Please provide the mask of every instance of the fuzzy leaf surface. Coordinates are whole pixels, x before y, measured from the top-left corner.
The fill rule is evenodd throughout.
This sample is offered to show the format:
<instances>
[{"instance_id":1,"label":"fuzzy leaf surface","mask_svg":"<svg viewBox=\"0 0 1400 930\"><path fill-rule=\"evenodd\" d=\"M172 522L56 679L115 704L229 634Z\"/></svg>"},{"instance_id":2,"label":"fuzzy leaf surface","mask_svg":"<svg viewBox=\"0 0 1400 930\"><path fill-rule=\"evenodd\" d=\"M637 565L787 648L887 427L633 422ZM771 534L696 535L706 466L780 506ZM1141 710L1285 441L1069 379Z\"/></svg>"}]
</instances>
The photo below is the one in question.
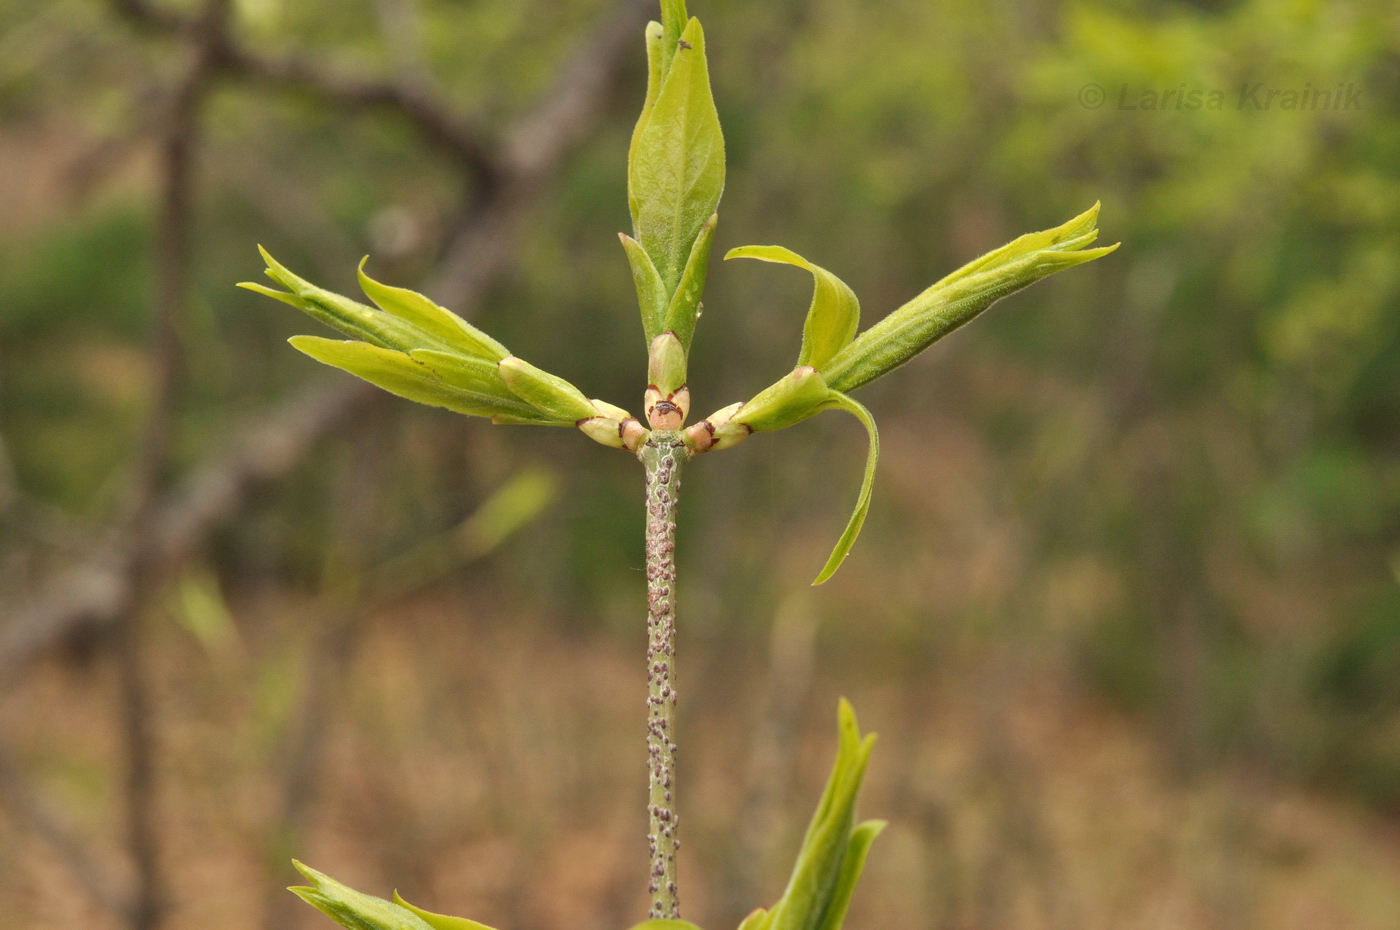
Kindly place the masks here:
<instances>
[{"instance_id":1,"label":"fuzzy leaf surface","mask_svg":"<svg viewBox=\"0 0 1400 930\"><path fill-rule=\"evenodd\" d=\"M725 181L724 139L712 95L706 59L704 33L699 21L692 18L682 34L657 99L639 135L629 175L629 191L635 207L635 237L651 256L669 295L674 293L698 235L720 201Z\"/></svg>"},{"instance_id":2,"label":"fuzzy leaf surface","mask_svg":"<svg viewBox=\"0 0 1400 930\"><path fill-rule=\"evenodd\" d=\"M976 317L997 301L1059 271L1100 258L1118 247L1085 248L1096 240L1099 204L1059 227L1021 237L955 271L863 333L835 357L825 370L832 389L846 394L909 361L934 342Z\"/></svg>"}]
</instances>

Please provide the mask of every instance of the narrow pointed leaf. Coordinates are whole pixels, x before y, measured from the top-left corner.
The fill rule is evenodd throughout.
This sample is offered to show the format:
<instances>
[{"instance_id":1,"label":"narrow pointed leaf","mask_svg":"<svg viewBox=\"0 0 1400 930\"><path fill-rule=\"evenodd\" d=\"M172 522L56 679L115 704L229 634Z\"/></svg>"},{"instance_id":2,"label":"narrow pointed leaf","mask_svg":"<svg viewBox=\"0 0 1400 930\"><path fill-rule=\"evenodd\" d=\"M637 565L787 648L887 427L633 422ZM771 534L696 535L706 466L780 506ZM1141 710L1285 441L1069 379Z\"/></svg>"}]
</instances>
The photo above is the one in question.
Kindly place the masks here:
<instances>
[{"instance_id":1,"label":"narrow pointed leaf","mask_svg":"<svg viewBox=\"0 0 1400 930\"><path fill-rule=\"evenodd\" d=\"M812 584L819 585L830 579L839 568L858 537L868 513L873 489L873 482L879 456L879 439L877 427L871 414L865 407L846 395L832 391L832 406L846 410L856 416L866 428L869 438L867 462L860 492L854 512L822 571Z\"/></svg>"},{"instance_id":2,"label":"narrow pointed leaf","mask_svg":"<svg viewBox=\"0 0 1400 930\"><path fill-rule=\"evenodd\" d=\"M806 319L799 365L809 365L823 371L829 361L853 340L859 325L860 305L855 293L838 277L785 248L774 246L750 246L730 250L725 259L750 258L770 262L790 264L805 269L813 275L815 284L813 299Z\"/></svg>"},{"instance_id":3,"label":"narrow pointed leaf","mask_svg":"<svg viewBox=\"0 0 1400 930\"><path fill-rule=\"evenodd\" d=\"M293 347L322 363L339 368L404 398L470 415L489 417L505 412L524 417L534 412L518 404L513 407L488 402L483 398L459 390L446 383L430 369L404 353L360 342L346 342L310 336L297 336L289 340ZM544 419L534 413L537 422Z\"/></svg>"},{"instance_id":4,"label":"narrow pointed leaf","mask_svg":"<svg viewBox=\"0 0 1400 930\"><path fill-rule=\"evenodd\" d=\"M868 821L859 825L851 835L841 866L834 893L816 930L841 930L855 886L861 874L871 846L874 841L887 825L885 821Z\"/></svg>"},{"instance_id":5,"label":"narrow pointed leaf","mask_svg":"<svg viewBox=\"0 0 1400 930\"><path fill-rule=\"evenodd\" d=\"M942 337L973 319L997 301L1059 271L1100 258L1118 247L1086 248L1097 238L1098 205L1059 227L1024 236L954 272L864 332L834 358L824 370L832 389L846 394L904 364Z\"/></svg>"},{"instance_id":6,"label":"narrow pointed leaf","mask_svg":"<svg viewBox=\"0 0 1400 930\"><path fill-rule=\"evenodd\" d=\"M499 407L502 413L515 411L524 416L535 415L535 409L511 392L501 377L497 363L483 359L431 350L415 350L407 354L412 360L424 366L450 387L479 398L483 402Z\"/></svg>"},{"instance_id":7,"label":"narrow pointed leaf","mask_svg":"<svg viewBox=\"0 0 1400 930\"><path fill-rule=\"evenodd\" d=\"M680 281L671 299L663 329L676 333L687 353L690 349L699 315L714 236L719 216L713 213L702 227L692 249Z\"/></svg>"},{"instance_id":8,"label":"narrow pointed leaf","mask_svg":"<svg viewBox=\"0 0 1400 930\"><path fill-rule=\"evenodd\" d=\"M783 897L773 909L769 930L818 930L821 919L837 896L843 864L855 825L854 808L874 741L874 735L861 738L854 712L843 698L840 708L838 755L820 803L807 831L797 862Z\"/></svg>"},{"instance_id":9,"label":"narrow pointed leaf","mask_svg":"<svg viewBox=\"0 0 1400 930\"><path fill-rule=\"evenodd\" d=\"M412 911L386 900L361 893L301 863L294 860L295 867L312 883L308 886L295 886L288 889L348 930L434 930L434 928Z\"/></svg>"},{"instance_id":10,"label":"narrow pointed leaf","mask_svg":"<svg viewBox=\"0 0 1400 930\"><path fill-rule=\"evenodd\" d=\"M266 275L289 290L297 302L258 286L244 286L249 289L283 301L347 335L355 337L380 347L405 351L416 348L453 348L442 337L402 318L316 286L294 274L278 262L260 245L260 251L267 265Z\"/></svg>"},{"instance_id":11,"label":"narrow pointed leaf","mask_svg":"<svg viewBox=\"0 0 1400 930\"><path fill-rule=\"evenodd\" d=\"M407 289L389 286L373 280L364 271L367 256L361 263L358 270L359 282L366 295L384 311L438 336L450 345L467 354L479 356L496 362L509 355L508 350L497 341L424 295Z\"/></svg>"},{"instance_id":12,"label":"narrow pointed leaf","mask_svg":"<svg viewBox=\"0 0 1400 930\"><path fill-rule=\"evenodd\" d=\"M660 92L663 79L662 64L663 24L652 21L647 25L645 36L648 59L648 81L646 97L642 111L633 131L629 147L628 165L629 179L631 179L638 147L643 131L649 120L656 101ZM635 193L629 184L629 206L634 227L637 223L639 209Z\"/></svg>"},{"instance_id":13,"label":"narrow pointed leaf","mask_svg":"<svg viewBox=\"0 0 1400 930\"><path fill-rule=\"evenodd\" d=\"M597 412L586 396L566 380L513 356L500 362L498 366L502 378L511 392L548 417L573 426L579 421L597 416Z\"/></svg>"},{"instance_id":14,"label":"narrow pointed leaf","mask_svg":"<svg viewBox=\"0 0 1400 930\"><path fill-rule=\"evenodd\" d=\"M661 70L663 79L670 73L678 47L678 43L687 25L689 18L686 8L685 0L661 0L663 33L662 42Z\"/></svg>"},{"instance_id":15,"label":"narrow pointed leaf","mask_svg":"<svg viewBox=\"0 0 1400 930\"><path fill-rule=\"evenodd\" d=\"M665 323L667 303L667 293L664 283L645 249L634 239L624 234L619 234L631 267L645 334L649 344L666 329Z\"/></svg>"},{"instance_id":16,"label":"narrow pointed leaf","mask_svg":"<svg viewBox=\"0 0 1400 930\"><path fill-rule=\"evenodd\" d=\"M629 191L636 204L635 236L651 257L670 295L674 292L698 234L719 203L725 180L724 141L712 96L705 54L704 34L698 20L691 19L680 39L674 61L638 140L629 176Z\"/></svg>"},{"instance_id":17,"label":"narrow pointed leaf","mask_svg":"<svg viewBox=\"0 0 1400 930\"><path fill-rule=\"evenodd\" d=\"M486 925L464 918L435 914L414 906L403 899L396 890L393 901L396 905L409 911L416 915L433 930L493 930Z\"/></svg>"}]
</instances>

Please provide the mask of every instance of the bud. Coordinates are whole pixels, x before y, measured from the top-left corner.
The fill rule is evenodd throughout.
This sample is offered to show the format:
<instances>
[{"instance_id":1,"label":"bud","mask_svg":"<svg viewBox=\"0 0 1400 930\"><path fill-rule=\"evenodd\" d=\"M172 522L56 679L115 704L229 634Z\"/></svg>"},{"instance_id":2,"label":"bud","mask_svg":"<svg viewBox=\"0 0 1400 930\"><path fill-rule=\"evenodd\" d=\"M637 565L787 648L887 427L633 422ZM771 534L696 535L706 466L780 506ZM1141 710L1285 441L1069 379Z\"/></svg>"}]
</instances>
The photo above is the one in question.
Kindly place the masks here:
<instances>
[{"instance_id":1,"label":"bud","mask_svg":"<svg viewBox=\"0 0 1400 930\"><path fill-rule=\"evenodd\" d=\"M600 400L595 399L590 402L597 412L597 416L579 420L577 426L586 435L603 445L618 449L633 448L628 445L629 436L635 440L637 431L641 432L644 439L645 430L638 421L625 410Z\"/></svg>"},{"instance_id":2,"label":"bud","mask_svg":"<svg viewBox=\"0 0 1400 930\"><path fill-rule=\"evenodd\" d=\"M742 407L743 403L735 403L717 412L686 430L683 436L684 440L694 454L699 454L716 448L721 449L728 446L717 446L717 430L727 424ZM741 431L741 437L730 443L730 447L752 433L746 429Z\"/></svg>"},{"instance_id":3,"label":"bud","mask_svg":"<svg viewBox=\"0 0 1400 930\"><path fill-rule=\"evenodd\" d=\"M814 368L806 366L798 368L745 403L728 425L742 424L754 432L767 432L785 429L817 413L829 396L829 390L821 374Z\"/></svg>"},{"instance_id":4,"label":"bud","mask_svg":"<svg viewBox=\"0 0 1400 930\"><path fill-rule=\"evenodd\" d=\"M548 416L573 423L596 416L597 411L583 394L566 380L542 370L514 356L509 356L498 363L499 372L506 386L518 397Z\"/></svg>"},{"instance_id":5,"label":"bud","mask_svg":"<svg viewBox=\"0 0 1400 930\"><path fill-rule=\"evenodd\" d=\"M656 337L651 343L649 349L648 381L650 386L655 387L663 396L669 396L685 386L687 379L687 357L685 349L675 333L668 331Z\"/></svg>"}]
</instances>

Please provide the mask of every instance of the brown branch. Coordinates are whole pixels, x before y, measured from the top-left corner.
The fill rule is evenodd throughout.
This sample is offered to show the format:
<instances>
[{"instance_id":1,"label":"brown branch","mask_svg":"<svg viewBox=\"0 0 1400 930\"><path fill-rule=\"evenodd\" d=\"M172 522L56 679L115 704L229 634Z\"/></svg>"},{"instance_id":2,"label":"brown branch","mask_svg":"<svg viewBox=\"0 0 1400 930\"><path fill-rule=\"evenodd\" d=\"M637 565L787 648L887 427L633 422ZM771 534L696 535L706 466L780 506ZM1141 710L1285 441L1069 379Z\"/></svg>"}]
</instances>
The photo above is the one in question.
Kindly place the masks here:
<instances>
[{"instance_id":1,"label":"brown branch","mask_svg":"<svg viewBox=\"0 0 1400 930\"><path fill-rule=\"evenodd\" d=\"M0 630L0 684L5 683L57 642L83 626L108 626L130 598L136 556L143 556L170 573L190 557L213 530L241 512L257 489L276 482L295 468L319 442L357 409L384 396L367 384L344 377L311 386L274 410L253 418L258 425L240 434L229 446L213 454L155 508L148 532L141 536L125 534L90 559L55 575L40 593L15 610ZM511 135L511 181L475 204L450 240L427 290L440 301L468 315L488 284L508 266L511 241L544 186L543 181L558 168L602 108L624 62L629 38L635 40L651 4L638 0L627 0L566 70L557 91Z\"/></svg>"},{"instance_id":2,"label":"brown branch","mask_svg":"<svg viewBox=\"0 0 1400 930\"><path fill-rule=\"evenodd\" d=\"M396 113L415 126L431 142L459 159L482 186L491 186L497 173L496 159L482 132L466 119L454 113L423 86L415 83L369 79L309 60L304 53L269 55L257 52L234 37L225 22L212 37L213 63L220 74L242 78L277 89L307 93L328 102L352 110L381 109ZM133 22L160 33L197 41L202 23L145 0L113 0L118 11Z\"/></svg>"}]
</instances>

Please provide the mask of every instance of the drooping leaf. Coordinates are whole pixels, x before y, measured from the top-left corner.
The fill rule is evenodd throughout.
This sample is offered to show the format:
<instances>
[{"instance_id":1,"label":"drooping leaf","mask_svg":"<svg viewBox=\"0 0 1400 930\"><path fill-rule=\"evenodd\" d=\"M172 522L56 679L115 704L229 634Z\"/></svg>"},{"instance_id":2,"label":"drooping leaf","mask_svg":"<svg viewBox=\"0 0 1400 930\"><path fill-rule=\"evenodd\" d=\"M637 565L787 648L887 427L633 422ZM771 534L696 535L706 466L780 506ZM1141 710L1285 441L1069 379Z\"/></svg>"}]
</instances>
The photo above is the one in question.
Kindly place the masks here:
<instances>
[{"instance_id":1,"label":"drooping leaf","mask_svg":"<svg viewBox=\"0 0 1400 930\"><path fill-rule=\"evenodd\" d=\"M1023 236L952 273L860 335L831 361L824 371L833 390L848 393L909 361L938 339L975 318L996 301L1054 273L1101 257L1115 250L1118 245L1086 250L1098 235L1096 226L1099 204L1057 228Z\"/></svg>"},{"instance_id":2,"label":"drooping leaf","mask_svg":"<svg viewBox=\"0 0 1400 930\"><path fill-rule=\"evenodd\" d=\"M582 420L596 416L597 412L586 396L566 380L543 370L517 357L511 356L501 361L498 366L502 378L510 391L547 417L571 426Z\"/></svg>"},{"instance_id":3,"label":"drooping leaf","mask_svg":"<svg viewBox=\"0 0 1400 930\"><path fill-rule=\"evenodd\" d=\"M532 408L516 400L508 403L470 393L449 385L430 369L404 353L360 342L339 341L310 336L296 336L289 340L293 347L322 363L344 370L401 397L469 415L491 417L502 414L532 418L532 422L545 424L549 422ZM573 425L571 422L552 425Z\"/></svg>"},{"instance_id":4,"label":"drooping leaf","mask_svg":"<svg viewBox=\"0 0 1400 930\"><path fill-rule=\"evenodd\" d=\"M668 298L666 287L646 250L634 239L624 234L619 234L631 267L645 334L649 343L664 331Z\"/></svg>"},{"instance_id":5,"label":"drooping leaf","mask_svg":"<svg viewBox=\"0 0 1400 930\"><path fill-rule=\"evenodd\" d=\"M652 258L669 295L674 293L697 236L720 202L725 180L724 140L710 89L703 30L698 21L692 18L682 34L669 73L665 76L659 95L640 134L629 176L629 191L636 205L635 236Z\"/></svg>"},{"instance_id":6,"label":"drooping leaf","mask_svg":"<svg viewBox=\"0 0 1400 930\"><path fill-rule=\"evenodd\" d=\"M861 488L854 512L822 571L812 584L819 585L830 579L840 567L859 535L869 509L873 488L873 482L879 456L879 441L878 430L871 414L865 407L846 395L832 390L829 403L832 407L845 410L857 417L866 428L869 437L867 460Z\"/></svg>"},{"instance_id":7,"label":"drooping leaf","mask_svg":"<svg viewBox=\"0 0 1400 930\"><path fill-rule=\"evenodd\" d=\"M414 906L406 901L395 891L393 900L394 904L411 912L417 916L433 930L492 930L492 928L478 922L464 918L435 914Z\"/></svg>"},{"instance_id":8,"label":"drooping leaf","mask_svg":"<svg viewBox=\"0 0 1400 930\"><path fill-rule=\"evenodd\" d=\"M311 886L292 886L289 890L348 930L436 930L414 912L389 901L361 893L295 860L294 866L311 882Z\"/></svg>"},{"instance_id":9,"label":"drooping leaf","mask_svg":"<svg viewBox=\"0 0 1400 930\"><path fill-rule=\"evenodd\" d=\"M770 262L790 264L805 269L813 275L815 284L812 302L805 322L803 342L798 364L823 370L829 361L852 341L858 328L860 312L859 302L853 291L838 277L785 248L776 246L750 246L730 250L725 259L750 258Z\"/></svg>"},{"instance_id":10,"label":"drooping leaf","mask_svg":"<svg viewBox=\"0 0 1400 930\"><path fill-rule=\"evenodd\" d=\"M700 310L711 251L719 215L713 214L701 228L692 248L680 281L670 302L666 315L664 329L676 333L687 353L690 349Z\"/></svg>"},{"instance_id":11,"label":"drooping leaf","mask_svg":"<svg viewBox=\"0 0 1400 930\"><path fill-rule=\"evenodd\" d=\"M373 280L364 271L367 256L361 263L358 270L359 282L366 295L383 310L440 337L463 353L489 359L496 363L508 355L509 351L497 341L424 295L407 289L389 286Z\"/></svg>"}]
</instances>

